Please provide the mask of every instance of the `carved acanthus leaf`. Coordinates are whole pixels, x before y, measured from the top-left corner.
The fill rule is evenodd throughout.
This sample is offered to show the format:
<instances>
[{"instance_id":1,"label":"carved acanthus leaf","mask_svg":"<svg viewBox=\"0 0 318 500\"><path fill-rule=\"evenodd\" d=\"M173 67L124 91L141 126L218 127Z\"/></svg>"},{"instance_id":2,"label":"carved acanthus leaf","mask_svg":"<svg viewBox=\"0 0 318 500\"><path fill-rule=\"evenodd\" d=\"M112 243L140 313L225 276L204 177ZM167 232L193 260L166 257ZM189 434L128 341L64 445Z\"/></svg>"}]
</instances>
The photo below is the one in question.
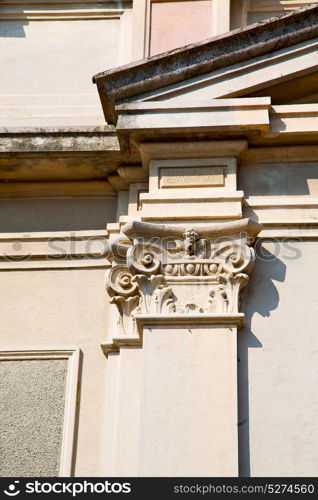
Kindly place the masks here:
<instances>
[{"instance_id":1,"label":"carved acanthus leaf","mask_svg":"<svg viewBox=\"0 0 318 500\"><path fill-rule=\"evenodd\" d=\"M140 275L133 276L133 281L138 284L141 294L141 312L145 314L152 314L169 313L174 312L174 295L171 287L166 287L165 279L163 275L148 276Z\"/></svg>"},{"instance_id":2,"label":"carved acanthus leaf","mask_svg":"<svg viewBox=\"0 0 318 500\"><path fill-rule=\"evenodd\" d=\"M110 303L116 305L120 314L119 319L121 325L123 330L124 334L129 336L134 335L135 331L135 316L139 310L140 297L138 296L125 297L119 296L115 296L111 298Z\"/></svg>"},{"instance_id":3,"label":"carved acanthus leaf","mask_svg":"<svg viewBox=\"0 0 318 500\"><path fill-rule=\"evenodd\" d=\"M207 237L213 233L212 229L202 228L203 237L199 234L201 230L186 229L182 231L176 226L158 226L158 232L164 236L160 241L158 237L155 244L152 232L156 226L139 222L130 226L126 232L134 243L126 252L126 265L117 265L110 271L107 290L120 311L125 332L133 332L132 320L137 313L150 315L171 314L238 314L240 292L248 281L248 274L251 270L255 259L253 249L248 246L248 241L249 231L255 234L258 229L248 221L237 225L230 224L230 230L233 236L227 235L217 226L218 237ZM248 232L240 234L234 232L236 227L245 227ZM141 230L139 235L137 231L131 236L127 233L134 228ZM151 238L140 241L146 235L151 230Z\"/></svg>"},{"instance_id":4,"label":"carved acanthus leaf","mask_svg":"<svg viewBox=\"0 0 318 500\"><path fill-rule=\"evenodd\" d=\"M239 294L241 290L247 283L249 279L248 275L241 273L237 275L229 274L221 274L218 279L218 284L214 285L210 291L210 300L209 298L210 306L207 312L219 314L230 313L238 313L239 303Z\"/></svg>"}]
</instances>

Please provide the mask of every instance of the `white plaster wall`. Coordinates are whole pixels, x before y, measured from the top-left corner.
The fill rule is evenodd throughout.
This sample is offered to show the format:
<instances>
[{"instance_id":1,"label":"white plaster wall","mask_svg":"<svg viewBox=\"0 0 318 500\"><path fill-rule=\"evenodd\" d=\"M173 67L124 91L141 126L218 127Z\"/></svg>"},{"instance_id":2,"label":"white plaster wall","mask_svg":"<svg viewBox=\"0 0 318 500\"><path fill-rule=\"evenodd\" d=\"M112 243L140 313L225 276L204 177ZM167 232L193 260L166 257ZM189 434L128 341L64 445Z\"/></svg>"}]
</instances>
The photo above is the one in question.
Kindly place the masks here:
<instances>
[{"instance_id":1,"label":"white plaster wall","mask_svg":"<svg viewBox=\"0 0 318 500\"><path fill-rule=\"evenodd\" d=\"M2 23L0 42L0 51L2 55L2 63L9 69L10 79L7 72L1 72L0 83L2 92L9 94L43 94L71 92L92 92L94 88L91 81L92 76L96 71L109 68L115 65L118 51L118 19L96 21L88 20L68 21L70 20L52 21L8 22ZM22 30L17 30L19 25Z\"/></svg>"},{"instance_id":2,"label":"white plaster wall","mask_svg":"<svg viewBox=\"0 0 318 500\"><path fill-rule=\"evenodd\" d=\"M318 343L316 317L318 312L316 291L318 272L317 268L318 248L318 241L288 242L289 244L268 242L263 244L263 259L258 259L252 274L251 282L246 291L246 300L243 308L246 315L246 329L239 334L239 404L240 456L241 474L245 476L317 476L318 450L318 391L317 387L318 373Z\"/></svg>"},{"instance_id":3,"label":"white plaster wall","mask_svg":"<svg viewBox=\"0 0 318 500\"><path fill-rule=\"evenodd\" d=\"M92 76L98 72L117 66L131 60L131 51L130 20L131 4L118 2L82 3L77 6L58 4L30 4L26 2L22 7L11 5L5 9L22 16L21 20L8 20L0 13L0 67L6 69L0 72L0 126L92 125L105 123L96 88L92 81ZM109 10L116 13L106 18L99 19L100 12ZM44 20L34 20L34 13L38 9ZM58 19L49 19L58 11L62 13ZM87 19L81 19L83 11L87 12ZM69 17L74 12L74 18L63 18L63 13ZM28 16L28 12L33 13L33 18Z\"/></svg>"},{"instance_id":4,"label":"white plaster wall","mask_svg":"<svg viewBox=\"0 0 318 500\"><path fill-rule=\"evenodd\" d=\"M238 174L238 188L244 190L245 197L254 196L266 196L271 197L276 196L278 204L280 201L279 196L295 196L295 201L297 201L297 196L310 196L314 197L318 196L318 163L314 162L296 161L288 163L276 162L274 160L267 164L246 164L240 166Z\"/></svg>"}]
</instances>

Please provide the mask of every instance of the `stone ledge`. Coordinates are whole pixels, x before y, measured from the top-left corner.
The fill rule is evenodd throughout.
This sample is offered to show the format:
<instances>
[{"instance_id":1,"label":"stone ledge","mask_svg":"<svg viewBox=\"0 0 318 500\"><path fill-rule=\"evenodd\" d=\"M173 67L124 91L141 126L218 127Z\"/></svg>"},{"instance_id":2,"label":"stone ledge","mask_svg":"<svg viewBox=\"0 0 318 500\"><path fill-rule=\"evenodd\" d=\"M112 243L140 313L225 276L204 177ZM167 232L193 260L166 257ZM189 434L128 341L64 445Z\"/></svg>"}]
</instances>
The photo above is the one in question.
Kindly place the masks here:
<instances>
[{"instance_id":1,"label":"stone ledge","mask_svg":"<svg viewBox=\"0 0 318 500\"><path fill-rule=\"evenodd\" d=\"M189 227L185 225L168 225L145 223L134 220L127 223L122 229L123 232L128 238L133 239L136 235L149 237L153 236L158 237L174 236L178 237L182 237ZM255 221L250 219L241 219L243 220L223 223L215 223L210 226L200 228L200 235L203 237L218 237L224 235L230 235L237 234L244 232L251 236L256 236L261 230L261 225Z\"/></svg>"},{"instance_id":2,"label":"stone ledge","mask_svg":"<svg viewBox=\"0 0 318 500\"><path fill-rule=\"evenodd\" d=\"M143 337L143 327L160 326L184 327L197 328L203 326L219 327L223 326L229 328L242 328L245 323L245 318L243 313L239 313L237 314L225 314L221 315L215 314L193 314L189 315L181 314L171 314L156 316L152 315L140 314L136 316L136 320L138 335L114 337L111 341L102 343L101 348L106 357L112 353L119 353L121 347L142 347Z\"/></svg>"},{"instance_id":3,"label":"stone ledge","mask_svg":"<svg viewBox=\"0 0 318 500\"><path fill-rule=\"evenodd\" d=\"M106 231L93 230L93 231L42 232L20 233L0 233L0 271L43 269L57 269L61 268L66 269L89 268L109 268L110 266L106 258L109 250Z\"/></svg>"},{"instance_id":4,"label":"stone ledge","mask_svg":"<svg viewBox=\"0 0 318 500\"><path fill-rule=\"evenodd\" d=\"M244 325L244 313L230 314L172 314L153 316L155 315L139 314L135 317L139 333L139 335L143 327L147 327L160 325L161 326L166 325L188 327L194 326L223 326L237 328L242 328Z\"/></svg>"},{"instance_id":5,"label":"stone ledge","mask_svg":"<svg viewBox=\"0 0 318 500\"><path fill-rule=\"evenodd\" d=\"M106 356L111 353L119 353L121 347L125 346L126 347L141 347L142 343L142 339L139 335L137 336L130 336L114 337L111 341L102 343L101 348L103 352Z\"/></svg>"},{"instance_id":6,"label":"stone ledge","mask_svg":"<svg viewBox=\"0 0 318 500\"><path fill-rule=\"evenodd\" d=\"M15 127L10 128L0 127L0 153L52 152L97 152L120 151L120 148L115 128L111 126L102 126L90 127Z\"/></svg>"}]
</instances>

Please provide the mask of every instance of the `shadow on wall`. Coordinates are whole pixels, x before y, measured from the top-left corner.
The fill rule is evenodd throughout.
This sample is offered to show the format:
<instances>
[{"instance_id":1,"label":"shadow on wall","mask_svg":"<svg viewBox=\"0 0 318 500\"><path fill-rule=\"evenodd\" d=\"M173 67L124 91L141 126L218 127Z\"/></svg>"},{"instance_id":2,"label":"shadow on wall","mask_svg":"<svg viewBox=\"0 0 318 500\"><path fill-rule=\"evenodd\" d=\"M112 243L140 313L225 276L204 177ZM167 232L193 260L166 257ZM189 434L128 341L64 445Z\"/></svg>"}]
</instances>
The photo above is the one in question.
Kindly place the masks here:
<instances>
[{"instance_id":1,"label":"shadow on wall","mask_svg":"<svg viewBox=\"0 0 318 500\"><path fill-rule=\"evenodd\" d=\"M27 234L34 232L57 231L105 230L107 222L116 222L116 198L110 197L88 197L84 198L78 197L69 198L57 197L53 198L8 198L0 200L0 224L1 232L20 232Z\"/></svg>"},{"instance_id":2,"label":"shadow on wall","mask_svg":"<svg viewBox=\"0 0 318 500\"><path fill-rule=\"evenodd\" d=\"M246 197L253 196L306 196L317 192L318 188L318 171L317 164L303 163L300 169L300 164L281 164L272 162L274 164L249 165L243 166L238 173L238 187L244 191ZM288 154L288 150L286 148L286 158Z\"/></svg>"},{"instance_id":3,"label":"shadow on wall","mask_svg":"<svg viewBox=\"0 0 318 500\"><path fill-rule=\"evenodd\" d=\"M276 256L263 247L262 244L258 246L258 253L262 256L257 258L251 277L251 280L243 297L242 304L242 310L245 314L246 326L239 334L238 341L238 423L239 455L239 474L243 477L250 477L250 454L249 431L249 382L248 359L249 349L263 347L262 343L257 339L252 330L252 316L257 313L265 318L271 316L271 312L277 308L279 304L279 295L276 287L273 281L284 282L286 274L286 265Z\"/></svg>"},{"instance_id":4,"label":"shadow on wall","mask_svg":"<svg viewBox=\"0 0 318 500\"><path fill-rule=\"evenodd\" d=\"M26 32L25 34L24 26L29 24L29 22L25 19L26 20L13 21L1 18L1 11L0 13L0 37L23 38L27 37L26 36Z\"/></svg>"},{"instance_id":5,"label":"shadow on wall","mask_svg":"<svg viewBox=\"0 0 318 500\"><path fill-rule=\"evenodd\" d=\"M17 38L25 38L26 36L24 29L25 25L29 24L29 22L24 14L24 9L15 5L14 12L12 15L12 19L8 19L7 16L2 16L1 14L5 7L0 7L0 37ZM19 19L15 19L13 16L17 16Z\"/></svg>"}]
</instances>

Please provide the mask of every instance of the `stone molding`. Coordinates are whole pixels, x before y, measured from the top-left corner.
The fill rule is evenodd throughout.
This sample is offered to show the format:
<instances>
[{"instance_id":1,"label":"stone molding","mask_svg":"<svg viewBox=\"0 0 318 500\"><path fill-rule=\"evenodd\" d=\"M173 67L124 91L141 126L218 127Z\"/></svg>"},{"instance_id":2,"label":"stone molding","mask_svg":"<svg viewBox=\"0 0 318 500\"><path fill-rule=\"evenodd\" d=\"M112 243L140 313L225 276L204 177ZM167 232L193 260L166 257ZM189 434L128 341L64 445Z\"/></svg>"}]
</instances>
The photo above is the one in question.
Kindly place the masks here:
<instances>
[{"instance_id":1,"label":"stone molding","mask_svg":"<svg viewBox=\"0 0 318 500\"><path fill-rule=\"evenodd\" d=\"M229 328L242 328L244 325L244 313L238 313L236 314L191 314L191 316L183 314L172 314L155 316L148 314L138 314L135 318L137 335L124 335L120 337L113 337L111 341L102 343L101 346L103 353L107 356L112 353L114 354L119 353L121 347L141 347L143 339L143 327L170 326L176 325L179 326L186 326L191 329L194 326L224 327L225 326Z\"/></svg>"},{"instance_id":2,"label":"stone molding","mask_svg":"<svg viewBox=\"0 0 318 500\"><path fill-rule=\"evenodd\" d=\"M189 229L189 225L164 225L139 222L140 221L134 220L125 225L123 229L123 233L130 238L137 238L141 236L146 237L161 237L172 236L181 237ZM211 238L220 236L238 234L244 232L251 236L255 236L259 233L261 226L256 221L248 219L244 219L225 223L217 223L206 225L200 228L200 235L203 237Z\"/></svg>"},{"instance_id":3,"label":"stone molding","mask_svg":"<svg viewBox=\"0 0 318 500\"><path fill-rule=\"evenodd\" d=\"M109 263L106 258L109 252L109 244L106 231L98 230L92 231L60 231L20 233L2 233L0 239L0 271L17 270L61 269L100 268L106 269L110 267Z\"/></svg>"},{"instance_id":4,"label":"stone molding","mask_svg":"<svg viewBox=\"0 0 318 500\"><path fill-rule=\"evenodd\" d=\"M52 0L48 2L44 0L38 2L30 1L15 1L11 2L7 0L3 2L3 6L0 15L0 21L46 21L81 20L117 19L124 14L124 10L122 4L123 2L96 1L92 2L88 0L69 1L65 0L57 1Z\"/></svg>"},{"instance_id":5,"label":"stone molding","mask_svg":"<svg viewBox=\"0 0 318 500\"><path fill-rule=\"evenodd\" d=\"M262 227L252 220L244 219L239 221L207 225L194 230L190 226L176 226L151 224L137 221L132 221L123 227L122 232L131 240L131 246L113 243L112 259L114 264L108 275L107 288L111 303L116 305L119 313L118 322L120 335L115 335L111 343L102 344L104 353L118 352L121 345L142 345L142 324L182 324L186 323L216 325L224 324L239 327L243 325L244 317L239 311L240 292L246 285L255 259L253 249L249 246Z\"/></svg>"},{"instance_id":6,"label":"stone molding","mask_svg":"<svg viewBox=\"0 0 318 500\"><path fill-rule=\"evenodd\" d=\"M248 13L262 13L266 12L275 13L279 14L287 11L294 10L316 3L314 0L287 0L289 1L280 0L279 3L275 3L269 0L265 0L262 2L258 2L256 3L252 1L248 8Z\"/></svg>"}]
</instances>

